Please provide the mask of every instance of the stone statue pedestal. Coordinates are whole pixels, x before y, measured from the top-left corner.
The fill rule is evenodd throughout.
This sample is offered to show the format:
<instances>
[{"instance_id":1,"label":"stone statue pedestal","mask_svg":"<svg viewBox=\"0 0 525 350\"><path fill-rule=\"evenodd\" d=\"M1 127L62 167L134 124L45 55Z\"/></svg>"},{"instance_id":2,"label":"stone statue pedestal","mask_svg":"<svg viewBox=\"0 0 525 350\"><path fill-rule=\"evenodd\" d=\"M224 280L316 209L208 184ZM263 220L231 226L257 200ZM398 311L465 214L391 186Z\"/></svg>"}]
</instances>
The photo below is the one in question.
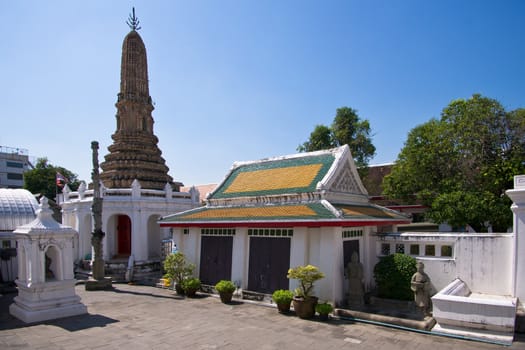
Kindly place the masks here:
<instances>
[{"instance_id":1,"label":"stone statue pedestal","mask_svg":"<svg viewBox=\"0 0 525 350\"><path fill-rule=\"evenodd\" d=\"M72 316L86 314L88 309L80 301L80 297L75 294L75 288L76 280L68 280L31 284L27 284L17 280L16 282L18 289L18 296L13 300L16 302L9 307L10 314L26 323L31 323Z\"/></svg>"},{"instance_id":2,"label":"stone statue pedestal","mask_svg":"<svg viewBox=\"0 0 525 350\"><path fill-rule=\"evenodd\" d=\"M110 277L105 277L102 279L97 280L91 278L86 281L85 285L85 289L86 291L107 290L112 288L112 281Z\"/></svg>"},{"instance_id":3,"label":"stone statue pedestal","mask_svg":"<svg viewBox=\"0 0 525 350\"><path fill-rule=\"evenodd\" d=\"M94 259L92 267L93 275L90 279L86 281L85 286L85 290L90 291L112 289L112 281L110 277L104 277L104 259Z\"/></svg>"},{"instance_id":4,"label":"stone statue pedestal","mask_svg":"<svg viewBox=\"0 0 525 350\"><path fill-rule=\"evenodd\" d=\"M73 265L73 242L77 232L70 227L61 225L52 218L52 212L49 207L47 198L43 197L35 221L19 227L14 231L17 241L19 276L16 282L18 289L18 296L14 298L14 303L9 306L10 314L26 323L30 323L78 315L87 314L87 307L80 302L80 297L76 295Z\"/></svg>"}]
</instances>

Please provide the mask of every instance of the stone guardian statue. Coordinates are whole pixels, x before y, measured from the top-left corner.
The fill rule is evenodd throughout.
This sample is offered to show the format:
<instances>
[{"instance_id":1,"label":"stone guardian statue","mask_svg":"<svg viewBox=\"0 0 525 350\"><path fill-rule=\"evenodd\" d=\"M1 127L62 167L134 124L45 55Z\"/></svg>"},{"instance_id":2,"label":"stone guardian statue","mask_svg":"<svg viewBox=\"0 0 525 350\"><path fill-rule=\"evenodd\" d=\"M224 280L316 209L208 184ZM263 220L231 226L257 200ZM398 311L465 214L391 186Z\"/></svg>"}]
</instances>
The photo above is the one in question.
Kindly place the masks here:
<instances>
[{"instance_id":1,"label":"stone guardian statue","mask_svg":"<svg viewBox=\"0 0 525 350\"><path fill-rule=\"evenodd\" d=\"M359 260L359 255L355 250L351 257L351 261L347 265L346 269L349 282L349 292L348 303L350 307L362 307L364 304L363 266Z\"/></svg>"},{"instance_id":2,"label":"stone guardian statue","mask_svg":"<svg viewBox=\"0 0 525 350\"><path fill-rule=\"evenodd\" d=\"M424 272L424 264L421 262L417 262L417 272L412 276L411 281L411 288L414 293L414 298L416 306L424 315L429 315L431 307L430 290L430 279L428 275Z\"/></svg>"}]
</instances>

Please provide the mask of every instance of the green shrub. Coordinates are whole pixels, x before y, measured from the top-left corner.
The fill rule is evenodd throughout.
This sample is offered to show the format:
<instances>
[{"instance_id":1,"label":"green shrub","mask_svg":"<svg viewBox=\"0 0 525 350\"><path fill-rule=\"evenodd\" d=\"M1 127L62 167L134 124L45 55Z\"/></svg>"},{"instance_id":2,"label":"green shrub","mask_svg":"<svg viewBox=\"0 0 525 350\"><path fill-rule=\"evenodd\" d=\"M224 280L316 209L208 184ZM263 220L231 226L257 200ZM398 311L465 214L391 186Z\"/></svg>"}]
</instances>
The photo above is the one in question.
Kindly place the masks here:
<instances>
[{"instance_id":1,"label":"green shrub","mask_svg":"<svg viewBox=\"0 0 525 350\"><path fill-rule=\"evenodd\" d=\"M277 304L286 304L291 302L293 298L293 294L291 291L287 290L279 289L281 290L276 290L272 295L272 297L273 301Z\"/></svg>"},{"instance_id":2,"label":"green shrub","mask_svg":"<svg viewBox=\"0 0 525 350\"><path fill-rule=\"evenodd\" d=\"M288 269L287 279L295 279L299 280L300 284L298 288L294 291L296 296L305 298L310 297L314 286L314 282L325 277L323 273L316 266L311 265L299 266L292 268Z\"/></svg>"},{"instance_id":3,"label":"green shrub","mask_svg":"<svg viewBox=\"0 0 525 350\"><path fill-rule=\"evenodd\" d=\"M318 303L315 308L315 311L320 314L328 314L333 311L333 307L332 306L330 303Z\"/></svg>"},{"instance_id":4,"label":"green shrub","mask_svg":"<svg viewBox=\"0 0 525 350\"><path fill-rule=\"evenodd\" d=\"M225 280L221 280L215 285L215 289L220 293L232 293L234 292L236 288L235 284L231 281Z\"/></svg>"},{"instance_id":5,"label":"green shrub","mask_svg":"<svg viewBox=\"0 0 525 350\"><path fill-rule=\"evenodd\" d=\"M195 268L195 265L186 261L186 258L182 252L175 253L169 254L164 262L164 269L166 272L164 276L166 279L166 277L178 284L182 284L185 279L191 277Z\"/></svg>"},{"instance_id":6,"label":"green shrub","mask_svg":"<svg viewBox=\"0 0 525 350\"><path fill-rule=\"evenodd\" d=\"M194 277L190 277L192 278L185 279L182 284L185 292L191 290L199 290L201 286L201 282L199 278Z\"/></svg>"},{"instance_id":7,"label":"green shrub","mask_svg":"<svg viewBox=\"0 0 525 350\"><path fill-rule=\"evenodd\" d=\"M414 297L411 288L411 276L417 271L416 264L416 259L407 255L398 253L381 258L374 268L374 276L378 290L378 296L384 298L403 300L413 300Z\"/></svg>"}]
</instances>

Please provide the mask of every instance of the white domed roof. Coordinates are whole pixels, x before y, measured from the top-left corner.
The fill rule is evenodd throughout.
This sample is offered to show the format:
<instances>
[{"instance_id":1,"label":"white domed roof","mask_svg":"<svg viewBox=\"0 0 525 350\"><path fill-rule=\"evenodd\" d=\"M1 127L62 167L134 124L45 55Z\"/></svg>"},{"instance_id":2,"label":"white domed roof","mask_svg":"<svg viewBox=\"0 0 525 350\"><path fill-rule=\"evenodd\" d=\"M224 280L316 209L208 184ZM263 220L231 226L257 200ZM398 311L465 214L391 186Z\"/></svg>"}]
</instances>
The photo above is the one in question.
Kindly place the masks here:
<instances>
[{"instance_id":1,"label":"white domed roof","mask_svg":"<svg viewBox=\"0 0 525 350\"><path fill-rule=\"evenodd\" d=\"M32 221L36 218L36 211L38 208L38 203L33 194L24 189L6 189L0 188L0 231L14 231L18 226L26 224Z\"/></svg>"}]
</instances>

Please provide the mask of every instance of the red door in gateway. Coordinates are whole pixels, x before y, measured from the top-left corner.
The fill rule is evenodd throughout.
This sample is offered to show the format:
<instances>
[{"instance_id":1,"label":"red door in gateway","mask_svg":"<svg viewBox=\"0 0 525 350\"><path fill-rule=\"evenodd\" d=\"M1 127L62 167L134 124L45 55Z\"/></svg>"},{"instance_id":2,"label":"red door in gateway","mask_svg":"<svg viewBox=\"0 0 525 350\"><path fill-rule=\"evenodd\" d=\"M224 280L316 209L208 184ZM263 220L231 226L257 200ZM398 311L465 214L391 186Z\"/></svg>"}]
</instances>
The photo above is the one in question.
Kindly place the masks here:
<instances>
[{"instance_id":1,"label":"red door in gateway","mask_svg":"<svg viewBox=\"0 0 525 350\"><path fill-rule=\"evenodd\" d=\"M125 255L129 256L131 253L131 221L129 217L125 215L119 215L118 218L117 232L118 250L118 255Z\"/></svg>"}]
</instances>

